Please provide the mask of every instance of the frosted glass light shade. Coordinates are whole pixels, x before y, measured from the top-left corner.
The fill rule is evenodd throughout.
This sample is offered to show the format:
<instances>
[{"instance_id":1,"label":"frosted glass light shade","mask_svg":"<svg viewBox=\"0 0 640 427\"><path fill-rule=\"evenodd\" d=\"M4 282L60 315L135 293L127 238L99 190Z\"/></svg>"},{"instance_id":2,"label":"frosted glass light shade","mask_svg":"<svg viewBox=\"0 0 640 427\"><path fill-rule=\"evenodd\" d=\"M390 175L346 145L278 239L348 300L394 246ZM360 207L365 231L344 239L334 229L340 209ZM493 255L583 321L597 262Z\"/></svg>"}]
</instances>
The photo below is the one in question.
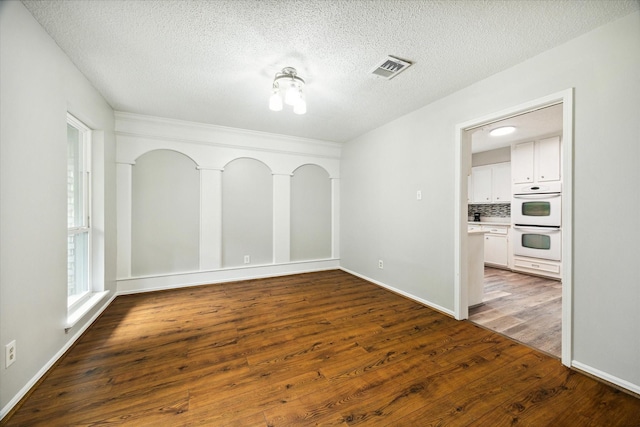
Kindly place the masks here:
<instances>
[{"instance_id":1,"label":"frosted glass light shade","mask_svg":"<svg viewBox=\"0 0 640 427\"><path fill-rule=\"evenodd\" d=\"M503 126L505 127L500 127L493 129L490 133L491 136L501 136L513 133L515 131L515 127L511 126Z\"/></svg>"},{"instance_id":2,"label":"frosted glass light shade","mask_svg":"<svg viewBox=\"0 0 640 427\"><path fill-rule=\"evenodd\" d=\"M304 95L302 91L300 91L296 102L293 109L293 112L300 115L305 114L307 110L306 101Z\"/></svg>"},{"instance_id":3,"label":"frosted glass light shade","mask_svg":"<svg viewBox=\"0 0 640 427\"><path fill-rule=\"evenodd\" d=\"M275 111L281 111L283 108L283 103L282 98L278 92L276 90L271 96L269 102L269 106L270 110Z\"/></svg>"},{"instance_id":4,"label":"frosted glass light shade","mask_svg":"<svg viewBox=\"0 0 640 427\"><path fill-rule=\"evenodd\" d=\"M285 103L288 105L294 106L298 102L300 95L299 96L300 91L297 85L293 82L291 82L291 83L287 88L285 95Z\"/></svg>"}]
</instances>

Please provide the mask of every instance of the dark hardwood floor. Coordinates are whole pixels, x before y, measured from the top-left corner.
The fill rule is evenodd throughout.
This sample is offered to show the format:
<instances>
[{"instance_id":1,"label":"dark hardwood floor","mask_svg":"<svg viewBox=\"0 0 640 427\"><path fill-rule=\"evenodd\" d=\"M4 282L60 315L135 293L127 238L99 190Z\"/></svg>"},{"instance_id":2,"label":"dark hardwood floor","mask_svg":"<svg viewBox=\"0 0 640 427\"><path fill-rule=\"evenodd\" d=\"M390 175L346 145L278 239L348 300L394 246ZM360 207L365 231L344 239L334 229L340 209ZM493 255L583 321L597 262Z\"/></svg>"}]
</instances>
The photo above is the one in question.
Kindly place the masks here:
<instances>
[{"instance_id":1,"label":"dark hardwood floor","mask_svg":"<svg viewBox=\"0 0 640 427\"><path fill-rule=\"evenodd\" d=\"M485 283L483 304L469 310L469 320L559 358L561 354L561 312L562 286L560 281L548 279L490 267L485 267Z\"/></svg>"},{"instance_id":2,"label":"dark hardwood floor","mask_svg":"<svg viewBox=\"0 0 640 427\"><path fill-rule=\"evenodd\" d=\"M297 426L301 425L462 426L630 426L639 424L640 400L563 366L556 359L466 321L459 321L338 270L118 297L58 363L12 416L3 422L8 426L87 426L111 424L138 426Z\"/></svg>"}]
</instances>

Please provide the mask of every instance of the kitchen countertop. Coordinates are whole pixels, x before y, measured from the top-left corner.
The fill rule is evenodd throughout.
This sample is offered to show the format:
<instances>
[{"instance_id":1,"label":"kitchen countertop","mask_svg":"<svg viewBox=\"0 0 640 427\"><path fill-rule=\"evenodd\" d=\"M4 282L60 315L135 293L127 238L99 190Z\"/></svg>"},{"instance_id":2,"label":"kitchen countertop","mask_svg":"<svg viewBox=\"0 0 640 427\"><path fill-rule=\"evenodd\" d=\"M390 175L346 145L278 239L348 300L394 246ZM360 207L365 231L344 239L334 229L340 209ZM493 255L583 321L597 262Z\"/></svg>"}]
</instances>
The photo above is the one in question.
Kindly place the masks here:
<instances>
[{"instance_id":1,"label":"kitchen countertop","mask_svg":"<svg viewBox=\"0 0 640 427\"><path fill-rule=\"evenodd\" d=\"M469 230L468 233L470 235L477 235L475 234L481 235L486 234L489 232L485 230Z\"/></svg>"},{"instance_id":2,"label":"kitchen countertop","mask_svg":"<svg viewBox=\"0 0 640 427\"><path fill-rule=\"evenodd\" d=\"M510 226L511 224L511 217L481 217L481 222L474 222L472 217L468 217L468 225L486 225L491 226L495 225Z\"/></svg>"},{"instance_id":3,"label":"kitchen countertop","mask_svg":"<svg viewBox=\"0 0 640 427\"><path fill-rule=\"evenodd\" d=\"M481 222L468 221L468 225L480 225L480 226L484 225L491 226L511 226L511 222L497 222L479 221Z\"/></svg>"}]
</instances>

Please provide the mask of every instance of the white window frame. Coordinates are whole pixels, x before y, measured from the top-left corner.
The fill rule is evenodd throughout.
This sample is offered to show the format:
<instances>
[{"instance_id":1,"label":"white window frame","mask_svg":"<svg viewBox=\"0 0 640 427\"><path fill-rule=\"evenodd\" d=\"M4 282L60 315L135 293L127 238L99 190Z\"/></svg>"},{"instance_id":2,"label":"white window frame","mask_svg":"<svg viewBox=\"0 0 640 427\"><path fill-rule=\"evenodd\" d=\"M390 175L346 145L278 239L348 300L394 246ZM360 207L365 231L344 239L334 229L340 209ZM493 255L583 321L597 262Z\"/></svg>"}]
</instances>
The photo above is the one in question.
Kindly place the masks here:
<instances>
[{"instance_id":1,"label":"white window frame","mask_svg":"<svg viewBox=\"0 0 640 427\"><path fill-rule=\"evenodd\" d=\"M91 129L71 114L67 113L67 124L75 128L79 131L80 142L83 147L83 166L84 171L83 176L83 213L86 217L86 222L82 226L76 227L68 227L68 236L84 233L87 233L87 281L86 288L82 293L73 295L67 297L67 307L68 313L74 312L81 306L91 297L92 289L92 238L91 217L92 197L91 186L92 188L91 165ZM67 284L66 289L68 289L68 279Z\"/></svg>"}]
</instances>

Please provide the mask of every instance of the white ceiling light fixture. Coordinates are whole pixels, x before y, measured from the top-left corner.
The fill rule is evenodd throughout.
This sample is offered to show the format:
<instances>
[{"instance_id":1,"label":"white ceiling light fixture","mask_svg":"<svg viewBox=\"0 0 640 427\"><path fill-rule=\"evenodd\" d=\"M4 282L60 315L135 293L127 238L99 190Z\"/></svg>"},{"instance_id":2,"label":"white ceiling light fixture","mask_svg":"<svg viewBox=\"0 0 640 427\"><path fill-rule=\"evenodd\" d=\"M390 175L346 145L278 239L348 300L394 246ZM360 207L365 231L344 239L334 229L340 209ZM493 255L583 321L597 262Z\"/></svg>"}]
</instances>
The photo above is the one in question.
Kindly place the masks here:
<instances>
[{"instance_id":1,"label":"white ceiling light fixture","mask_svg":"<svg viewBox=\"0 0 640 427\"><path fill-rule=\"evenodd\" d=\"M307 110L306 107L306 100L304 92L305 81L301 77L297 76L297 72L295 68L291 67L286 67L275 75L272 87L272 93L269 102L269 108L273 111L281 111L283 108L283 104L292 105L294 114L305 114Z\"/></svg>"},{"instance_id":2,"label":"white ceiling light fixture","mask_svg":"<svg viewBox=\"0 0 640 427\"><path fill-rule=\"evenodd\" d=\"M492 130L488 133L492 136L501 136L510 134L514 132L516 128L513 126L502 126L504 127L499 127Z\"/></svg>"}]
</instances>

